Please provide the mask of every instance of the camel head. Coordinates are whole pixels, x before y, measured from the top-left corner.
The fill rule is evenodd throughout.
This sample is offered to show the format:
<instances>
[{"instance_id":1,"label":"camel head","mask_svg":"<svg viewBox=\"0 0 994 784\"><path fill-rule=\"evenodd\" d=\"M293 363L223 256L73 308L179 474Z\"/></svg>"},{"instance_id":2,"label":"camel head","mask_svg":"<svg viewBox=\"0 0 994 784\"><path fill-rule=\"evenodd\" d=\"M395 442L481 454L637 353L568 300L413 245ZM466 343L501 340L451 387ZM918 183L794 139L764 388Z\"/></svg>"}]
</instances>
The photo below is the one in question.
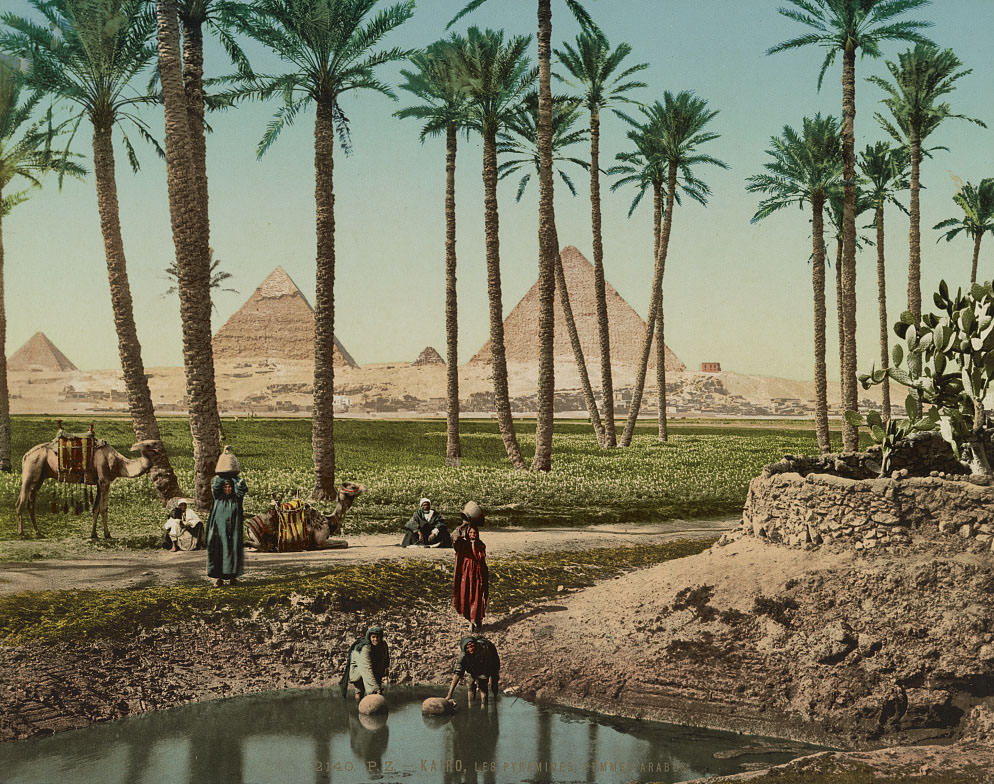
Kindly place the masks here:
<instances>
[{"instance_id":1,"label":"camel head","mask_svg":"<svg viewBox=\"0 0 994 784\"><path fill-rule=\"evenodd\" d=\"M152 439L148 439L137 442L130 447L130 451L134 453L139 453L143 456L151 460L154 456L166 453L165 452L164 446L160 440Z\"/></svg>"},{"instance_id":2,"label":"camel head","mask_svg":"<svg viewBox=\"0 0 994 784\"><path fill-rule=\"evenodd\" d=\"M358 483L350 482L345 482L338 488L337 501L337 505L342 507L342 514L350 508L356 498L363 493L367 491L366 487ZM339 511L336 505L336 513Z\"/></svg>"},{"instance_id":3,"label":"camel head","mask_svg":"<svg viewBox=\"0 0 994 784\"><path fill-rule=\"evenodd\" d=\"M333 512L329 514L324 513L310 504L305 504L305 517L308 527L314 531L327 530L329 535L334 535L340 532L342 519L347 511L352 505L356 497L368 489L359 483L345 482L339 487L336 506Z\"/></svg>"}]
</instances>

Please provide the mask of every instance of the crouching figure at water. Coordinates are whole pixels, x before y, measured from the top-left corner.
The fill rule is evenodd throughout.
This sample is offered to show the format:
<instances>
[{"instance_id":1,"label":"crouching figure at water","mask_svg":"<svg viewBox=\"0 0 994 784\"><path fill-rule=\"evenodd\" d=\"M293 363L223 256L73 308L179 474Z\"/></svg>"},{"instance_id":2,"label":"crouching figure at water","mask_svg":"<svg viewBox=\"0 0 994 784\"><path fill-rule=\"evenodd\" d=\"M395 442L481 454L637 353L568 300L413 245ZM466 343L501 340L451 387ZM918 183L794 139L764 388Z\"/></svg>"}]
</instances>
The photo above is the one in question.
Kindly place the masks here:
<instances>
[{"instance_id":1,"label":"crouching figure at water","mask_svg":"<svg viewBox=\"0 0 994 784\"><path fill-rule=\"evenodd\" d=\"M239 475L239 463L229 447L225 447L225 451L218 460L215 477L212 483L213 503L208 520L206 535L207 559L207 575L214 579L213 587L222 587L224 578L235 584L244 571L243 500L247 492L247 484Z\"/></svg>"},{"instance_id":2,"label":"crouching figure at water","mask_svg":"<svg viewBox=\"0 0 994 784\"><path fill-rule=\"evenodd\" d=\"M470 678L468 697L470 704L479 689L481 702L487 702L489 693L498 694L499 684L500 661L496 646L484 636L467 636L460 641L461 656L455 662L453 678L445 699L454 705L452 698L455 689L466 673Z\"/></svg>"},{"instance_id":3,"label":"crouching figure at water","mask_svg":"<svg viewBox=\"0 0 994 784\"><path fill-rule=\"evenodd\" d=\"M401 547L418 546L444 548L452 548L452 539L442 515L436 510L432 509L430 499L422 497L419 508L405 525L406 532Z\"/></svg>"},{"instance_id":4,"label":"crouching figure at water","mask_svg":"<svg viewBox=\"0 0 994 784\"><path fill-rule=\"evenodd\" d=\"M356 703L368 694L382 694L382 682L389 667L389 648L383 636L383 629L379 625L368 628L365 636L352 645L346 658L345 669L340 684L341 693L343 698L347 696L349 684L354 687Z\"/></svg>"}]
</instances>

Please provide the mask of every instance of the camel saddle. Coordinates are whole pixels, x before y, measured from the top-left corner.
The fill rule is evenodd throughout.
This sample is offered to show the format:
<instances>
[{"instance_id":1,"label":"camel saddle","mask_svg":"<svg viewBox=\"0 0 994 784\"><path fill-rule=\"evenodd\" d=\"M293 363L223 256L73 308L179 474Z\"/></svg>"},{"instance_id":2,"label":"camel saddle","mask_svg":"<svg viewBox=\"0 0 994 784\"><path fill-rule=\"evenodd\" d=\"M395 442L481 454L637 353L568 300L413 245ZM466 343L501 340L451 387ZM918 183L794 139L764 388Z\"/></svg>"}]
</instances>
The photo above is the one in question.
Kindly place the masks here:
<instances>
[{"instance_id":1,"label":"camel saddle","mask_svg":"<svg viewBox=\"0 0 994 784\"><path fill-rule=\"evenodd\" d=\"M64 434L59 420L59 433L49 446L56 452L58 471L56 480L63 483L97 485L97 478L94 462L95 450L108 442L96 438L92 423L87 433L81 434Z\"/></svg>"},{"instance_id":2,"label":"camel saddle","mask_svg":"<svg viewBox=\"0 0 994 784\"><path fill-rule=\"evenodd\" d=\"M299 498L279 504L276 531L276 552L298 552L304 550L307 544L307 535L304 522L305 512L304 503Z\"/></svg>"}]
</instances>

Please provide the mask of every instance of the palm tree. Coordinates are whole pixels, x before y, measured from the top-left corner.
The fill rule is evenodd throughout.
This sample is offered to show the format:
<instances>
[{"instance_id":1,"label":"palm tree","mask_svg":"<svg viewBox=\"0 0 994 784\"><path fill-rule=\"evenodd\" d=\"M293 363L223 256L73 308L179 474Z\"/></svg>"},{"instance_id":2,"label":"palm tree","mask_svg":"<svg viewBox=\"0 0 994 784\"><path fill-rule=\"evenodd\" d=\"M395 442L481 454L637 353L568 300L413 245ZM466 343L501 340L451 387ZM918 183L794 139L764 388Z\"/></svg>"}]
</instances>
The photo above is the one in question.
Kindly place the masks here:
<instances>
[{"instance_id":1,"label":"palm tree","mask_svg":"<svg viewBox=\"0 0 994 784\"><path fill-rule=\"evenodd\" d=\"M497 152L513 156L499 165L499 180L524 170L519 183L516 198L519 202L534 171L538 173L540 158L537 143L537 94L533 92L527 95L519 111L509 122L509 133L501 134ZM606 436L590 382L582 347L574 319L561 258L557 256L555 268L557 285L566 326L578 371L586 405L598 443L604 444ZM586 169L589 165L585 160L561 154L563 149L573 144L586 140L587 130L574 130L579 112L579 100L563 96L553 96L553 163L572 163ZM577 194L572 180L564 169L558 167L557 172L573 196Z\"/></svg>"},{"instance_id":2,"label":"palm tree","mask_svg":"<svg viewBox=\"0 0 994 784\"><path fill-rule=\"evenodd\" d=\"M237 289L227 287L226 284L234 275L220 268L221 260L213 256L214 250L210 247L209 254L211 259L209 288L213 292L240 293ZM173 281L161 296L172 296L178 292L178 270L175 260L164 271L167 279ZM217 312L216 302L212 293L211 300L212 311Z\"/></svg>"},{"instance_id":3,"label":"palm tree","mask_svg":"<svg viewBox=\"0 0 994 784\"><path fill-rule=\"evenodd\" d=\"M970 283L975 283L977 278L978 262L982 238L985 233L994 234L994 178L984 178L978 187L967 181L953 197L953 201L963 210L963 216L956 218L949 218L934 225L934 229L948 229L939 239L945 238L949 242L961 232L973 239L973 250Z\"/></svg>"},{"instance_id":4,"label":"palm tree","mask_svg":"<svg viewBox=\"0 0 994 784\"><path fill-rule=\"evenodd\" d=\"M537 0L537 24L539 114L538 133L540 157L539 187L539 266L540 308L538 329L539 335L539 364L536 448L531 469L535 470L550 471L554 418L554 319L555 267L559 255L558 238L555 229L552 140L551 45L552 19L551 0ZM583 26L588 29L594 26L587 12L577 0L565 0L568 8ZM448 25L484 4L487 0L470 0Z\"/></svg>"},{"instance_id":5,"label":"palm tree","mask_svg":"<svg viewBox=\"0 0 994 784\"><path fill-rule=\"evenodd\" d=\"M145 123L132 112L134 107L148 100L140 95L129 96L131 82L153 62L157 51L151 42L156 19L142 0L29 0L45 21L45 25L8 13L1 17L9 29L0 31L0 49L28 61L24 76L27 87L74 106L77 111L68 121L73 135L85 118L92 124L93 166L119 352L134 430L138 440L161 440L138 341L119 218L112 135L115 126L121 132L131 169L138 169L138 158L123 125L128 122L143 138L153 142ZM158 454L149 476L163 500L183 494L165 453Z\"/></svg>"},{"instance_id":6,"label":"palm tree","mask_svg":"<svg viewBox=\"0 0 994 784\"><path fill-rule=\"evenodd\" d=\"M22 87L11 67L0 59L0 471L11 472L11 430L6 358L6 326L4 276L3 219L15 206L28 199L28 189L4 193L8 186L18 177L32 187L40 187L39 176L47 172L56 171L82 177L87 172L70 160L53 156L51 146L54 133L51 123L51 109L42 120L31 122L31 118L41 99L38 92L26 97L22 96Z\"/></svg>"},{"instance_id":7,"label":"palm tree","mask_svg":"<svg viewBox=\"0 0 994 784\"><path fill-rule=\"evenodd\" d=\"M315 369L312 441L315 482L312 498L322 500L336 497L335 478L333 387L335 236L333 157L336 130L347 154L350 149L349 121L339 100L347 93L366 90L395 97L389 86L377 79L373 72L379 65L408 58L412 52L395 48L373 51L383 37L412 16L415 2L408 0L389 7L367 19L378 0L258 0L231 19L234 27L270 49L292 68L282 75L256 75L252 84L241 91L241 96L265 99L278 95L284 101L259 143L258 156L263 155L298 114L312 102L317 109L314 129L317 260L315 307Z\"/></svg>"},{"instance_id":8,"label":"palm tree","mask_svg":"<svg viewBox=\"0 0 994 784\"><path fill-rule=\"evenodd\" d=\"M874 211L874 226L876 231L878 305L881 368L886 370L889 365L889 322L887 314L884 239L884 208L887 203L893 204L907 214L906 208L896 198L896 193L908 188L908 157L905 149L892 147L886 142L881 141L866 147L859 160L859 169L863 179L862 188L871 201ZM885 373L882 384L882 413L885 424L889 419L891 407L889 377Z\"/></svg>"},{"instance_id":9,"label":"palm tree","mask_svg":"<svg viewBox=\"0 0 994 784\"><path fill-rule=\"evenodd\" d=\"M660 356L664 348L662 296L662 284L677 192L678 176L684 193L705 206L711 189L693 174L692 167L707 164L727 168L727 164L698 150L701 146L718 138L719 134L704 129L719 112L708 109L707 102L686 90L674 95L666 90L663 100L641 110L646 119L643 125L622 114L634 127L628 134L629 139L636 141L642 139L639 149L648 151L666 170L666 197L663 222L656 252L650 302L640 364L638 368L632 404L620 444L626 447L630 445L639 412L654 329L657 343L657 383L660 396L660 440L666 440L665 395L665 362Z\"/></svg>"},{"instance_id":10,"label":"palm tree","mask_svg":"<svg viewBox=\"0 0 994 784\"><path fill-rule=\"evenodd\" d=\"M877 112L875 116L887 132L900 144L908 148L910 159L910 211L908 289L908 310L912 312L916 324L921 315L920 270L921 264L920 225L920 165L923 155L922 145L931 133L947 118L965 119L985 127L981 121L951 112L950 104L938 100L953 91L956 81L972 72L970 69L958 70L962 64L951 49L941 50L931 44L920 44L900 54L898 62L886 61L886 66L894 82L873 76L870 80L885 91L886 97L882 101L891 113L890 120Z\"/></svg>"},{"instance_id":11,"label":"palm tree","mask_svg":"<svg viewBox=\"0 0 994 784\"><path fill-rule=\"evenodd\" d=\"M466 47L453 50L456 66L465 86L469 126L481 134L483 142L484 223L488 285L492 361L495 403L498 425L507 454L514 468L523 470L527 468L518 445L510 406L502 312L499 237L497 139L498 133L512 121L524 96L534 82L536 74L529 64L525 54L530 40L530 36L514 36L505 43L503 31L468 29Z\"/></svg>"},{"instance_id":12,"label":"palm tree","mask_svg":"<svg viewBox=\"0 0 994 784\"><path fill-rule=\"evenodd\" d=\"M206 217L206 204L202 199L195 172L180 50L179 26L175 0L157 0L159 69L165 116L165 139L167 180L171 225L176 256L175 267L179 297L187 396L194 458L194 501L197 508L208 511L212 503L211 483L221 451L218 410L211 339L210 252L202 218Z\"/></svg>"},{"instance_id":13,"label":"palm tree","mask_svg":"<svg viewBox=\"0 0 994 784\"><path fill-rule=\"evenodd\" d=\"M600 115L603 110L618 102L632 103L624 94L630 90L647 86L644 82L632 80L633 75L648 67L647 63L638 64L616 73L622 62L631 52L631 45L622 42L612 51L607 38L599 31L584 31L577 37L575 48L568 43L555 51L558 60L583 90L583 101L590 115L590 191L596 302L600 353L602 399L605 407L605 447L612 448L617 445L613 403L614 397L610 353L610 338L608 322L601 223L599 150L600 138Z\"/></svg>"},{"instance_id":14,"label":"palm tree","mask_svg":"<svg viewBox=\"0 0 994 784\"><path fill-rule=\"evenodd\" d=\"M810 205L812 218L812 280L814 299L814 370L816 401L816 433L820 452L830 452L827 404L825 273L824 208L831 193L840 186L842 175L842 154L838 120L834 117L817 114L812 118L805 117L800 134L789 126L784 127L782 137L772 137L768 154L773 159L764 164L765 173L747 178L747 191L766 195L751 221L756 222L780 210L793 205Z\"/></svg>"},{"instance_id":15,"label":"palm tree","mask_svg":"<svg viewBox=\"0 0 994 784\"><path fill-rule=\"evenodd\" d=\"M843 252L844 244L844 192L842 188L836 188L829 193L827 204L829 218L833 228L836 247L836 296L839 342L840 372L840 399L844 399L844 393L841 389L842 383L848 365L848 353L851 349L850 343L847 339L846 320ZM857 185L855 197L856 201L855 213L857 217L873 208L873 202L865 191ZM869 242L868 238L857 234L855 244L856 250L862 250Z\"/></svg>"},{"instance_id":16,"label":"palm tree","mask_svg":"<svg viewBox=\"0 0 994 784\"><path fill-rule=\"evenodd\" d=\"M466 125L466 100L462 90L463 85L454 70L451 50L465 47L465 38L454 33L450 38L430 45L425 52L413 55L411 59L417 71L401 70L406 82L400 86L423 101L420 105L405 108L394 114L401 118L411 117L425 122L420 133L422 144L427 137L445 133L446 139L445 173L446 183L444 206L446 228L445 245L446 291L445 319L446 323L447 420L446 465L458 466L461 459L459 432L458 335L456 275L456 242L455 175L458 131Z\"/></svg>"},{"instance_id":17,"label":"palm tree","mask_svg":"<svg viewBox=\"0 0 994 784\"><path fill-rule=\"evenodd\" d=\"M826 72L841 51L842 57L842 133L844 212L843 260L842 271L844 290L845 335L847 364L842 380L844 409L856 410L858 403L856 374L855 217L855 67L857 50L871 57L880 57L880 43L889 40L927 42L919 31L931 25L926 22L897 19L907 12L928 4L929 0L787 0L791 7L779 8L781 15L812 28L812 32L781 43L769 49L768 54L811 45L827 49L818 78L819 90ZM843 420L843 441L845 450L854 451L858 445L857 427Z\"/></svg>"}]
</instances>

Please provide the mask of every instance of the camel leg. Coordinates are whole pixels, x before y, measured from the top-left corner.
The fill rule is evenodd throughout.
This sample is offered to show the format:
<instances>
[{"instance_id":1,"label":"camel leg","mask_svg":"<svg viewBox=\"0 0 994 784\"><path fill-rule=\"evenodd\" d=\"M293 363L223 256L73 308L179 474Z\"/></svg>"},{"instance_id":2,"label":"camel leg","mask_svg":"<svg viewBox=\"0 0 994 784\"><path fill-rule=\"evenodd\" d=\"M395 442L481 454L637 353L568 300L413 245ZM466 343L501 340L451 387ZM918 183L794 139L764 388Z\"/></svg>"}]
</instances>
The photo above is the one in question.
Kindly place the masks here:
<instances>
[{"instance_id":1,"label":"camel leg","mask_svg":"<svg viewBox=\"0 0 994 784\"><path fill-rule=\"evenodd\" d=\"M98 516L102 507L106 505L106 498L109 486L105 487L102 483L98 482L95 499L92 505L92 520L91 539L97 539L97 532Z\"/></svg>"},{"instance_id":2,"label":"camel leg","mask_svg":"<svg viewBox=\"0 0 994 784\"><path fill-rule=\"evenodd\" d=\"M28 506L30 518L37 538L44 538L44 537L37 525L36 518L36 501L37 495L44 481L40 481L29 489L28 500Z\"/></svg>"},{"instance_id":3,"label":"camel leg","mask_svg":"<svg viewBox=\"0 0 994 784\"><path fill-rule=\"evenodd\" d=\"M110 483L108 482L101 493L102 497L101 502L101 510L103 525L104 539L110 539L112 538L109 531L107 515L109 496L109 489Z\"/></svg>"},{"instance_id":4,"label":"camel leg","mask_svg":"<svg viewBox=\"0 0 994 784\"><path fill-rule=\"evenodd\" d=\"M16 513L18 521L18 535L23 535L23 518L22 511L24 506L27 505L27 509L36 534L38 530L35 518L35 501L38 490L42 482L32 483L32 479L25 470L22 480L21 488L16 505Z\"/></svg>"}]
</instances>

